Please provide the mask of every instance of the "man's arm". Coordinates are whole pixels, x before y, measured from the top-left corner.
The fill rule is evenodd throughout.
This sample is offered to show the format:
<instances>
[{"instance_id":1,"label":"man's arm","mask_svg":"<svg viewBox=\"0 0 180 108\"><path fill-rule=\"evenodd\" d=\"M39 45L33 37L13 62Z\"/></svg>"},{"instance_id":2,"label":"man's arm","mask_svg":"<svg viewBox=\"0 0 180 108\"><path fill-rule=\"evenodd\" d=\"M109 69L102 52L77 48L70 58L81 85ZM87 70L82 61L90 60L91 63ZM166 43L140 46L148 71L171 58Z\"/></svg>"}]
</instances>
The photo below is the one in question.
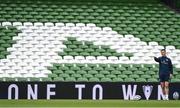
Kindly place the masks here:
<instances>
[{"instance_id":1,"label":"man's arm","mask_svg":"<svg viewBox=\"0 0 180 108\"><path fill-rule=\"evenodd\" d=\"M169 60L169 64L170 74L173 74L173 66L171 60Z\"/></svg>"},{"instance_id":2,"label":"man's arm","mask_svg":"<svg viewBox=\"0 0 180 108\"><path fill-rule=\"evenodd\" d=\"M154 57L154 59L156 62L160 62L160 58Z\"/></svg>"}]
</instances>

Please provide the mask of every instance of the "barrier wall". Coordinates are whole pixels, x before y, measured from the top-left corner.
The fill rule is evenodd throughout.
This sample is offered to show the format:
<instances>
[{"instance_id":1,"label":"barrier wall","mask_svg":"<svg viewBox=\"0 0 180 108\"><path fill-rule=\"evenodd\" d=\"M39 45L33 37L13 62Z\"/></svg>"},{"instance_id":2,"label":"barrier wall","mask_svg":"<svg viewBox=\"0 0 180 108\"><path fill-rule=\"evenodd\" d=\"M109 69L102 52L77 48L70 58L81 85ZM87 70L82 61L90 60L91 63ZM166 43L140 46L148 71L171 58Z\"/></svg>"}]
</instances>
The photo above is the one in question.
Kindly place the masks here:
<instances>
[{"instance_id":1,"label":"barrier wall","mask_svg":"<svg viewBox=\"0 0 180 108\"><path fill-rule=\"evenodd\" d=\"M159 84L157 83L126 83L108 82L104 83L86 82L77 82L79 83L71 82L0 82L0 88L1 86L0 93L0 99L81 99L94 99L92 100L101 99L117 99L132 100L135 95L139 95L143 98L141 99L149 100L153 99L154 100L161 100L162 98L162 92ZM179 94L180 92L180 83L171 83L170 86L170 99L174 99L172 97L175 92Z\"/></svg>"}]
</instances>

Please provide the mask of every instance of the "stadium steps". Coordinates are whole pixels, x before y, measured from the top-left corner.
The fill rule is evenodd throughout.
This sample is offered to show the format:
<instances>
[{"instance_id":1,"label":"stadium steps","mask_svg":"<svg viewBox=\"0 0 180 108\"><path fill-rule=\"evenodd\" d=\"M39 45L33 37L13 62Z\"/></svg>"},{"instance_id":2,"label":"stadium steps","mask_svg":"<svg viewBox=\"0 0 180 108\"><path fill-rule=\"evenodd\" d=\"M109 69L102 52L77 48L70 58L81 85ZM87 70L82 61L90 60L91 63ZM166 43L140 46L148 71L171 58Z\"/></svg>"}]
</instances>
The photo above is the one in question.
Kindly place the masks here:
<instances>
[{"instance_id":1,"label":"stadium steps","mask_svg":"<svg viewBox=\"0 0 180 108\"><path fill-rule=\"evenodd\" d=\"M81 28L76 31L82 31L81 27L86 27L90 22L90 27L97 26L96 31L100 31L103 30L108 32L113 30L124 36L130 34L142 41L147 42L144 44L161 45L163 46L160 48L166 47L168 53L176 49L180 49L180 15L167 8L163 5L159 3L147 2L149 3L129 3L125 2L119 3L114 3L100 2L96 3L89 1L88 3L80 1L79 2L49 1L39 1L29 0L27 3L22 0L14 1L5 0L7 1L1 1L0 8L1 9L0 14L0 59L2 60L0 66L3 66L8 62L3 60L7 58L16 59L19 53L19 46L12 45L19 42L21 45L28 44L29 41L36 39L43 42L46 39L37 38L32 36L33 38L29 37L26 41L18 41L23 39L15 36L23 37L42 27L44 31L36 31L40 34L47 30L55 25L59 27L66 25L65 29L70 30L67 26L71 27L77 25ZM15 71L9 71L9 67L14 66L12 62L11 65L4 68L1 72L1 81L71 81L96 81L109 82L113 81L117 82L135 82L158 82L157 76L158 68L156 64L117 64L110 63L104 64L97 63L93 64L89 63L85 64L69 63L71 64L55 63L50 65L49 71L41 71L42 74L35 71L31 72L22 70L22 68L16 67ZM122 53L118 53L114 50L109 48L109 46L96 45L92 42L87 42L80 40L71 37L65 38L67 39L62 38L63 42L61 45L61 50L55 49L58 53L60 57L68 59L69 61L77 56L81 56L81 58L86 58L86 56L95 56L95 58L89 58L89 60L107 60L105 58L112 56L117 57L128 57L126 59L131 58L133 55L127 52ZM179 82L180 77L179 76L180 73L179 68L175 68L174 77L173 82ZM179 63L180 60L177 56L178 52L171 56ZM15 65L19 65L23 68L26 64L18 64L19 60L15 61ZM28 59L26 56L21 56L21 60ZM10 52L17 56L8 56ZM38 46L39 49L44 48L42 46ZM35 67L39 67L35 64L31 65ZM23 30L27 28L32 29L32 30ZM48 29L41 26L48 26ZM20 33L24 31L28 34ZM27 49L33 47L29 45ZM84 31L88 31L89 27ZM49 64L45 64L43 65L49 66ZM36 63L41 65L41 62ZM22 52L26 51L25 48ZM33 49L35 52L37 49ZM101 58L98 56L104 56ZM46 58L50 60L51 58Z\"/></svg>"}]
</instances>

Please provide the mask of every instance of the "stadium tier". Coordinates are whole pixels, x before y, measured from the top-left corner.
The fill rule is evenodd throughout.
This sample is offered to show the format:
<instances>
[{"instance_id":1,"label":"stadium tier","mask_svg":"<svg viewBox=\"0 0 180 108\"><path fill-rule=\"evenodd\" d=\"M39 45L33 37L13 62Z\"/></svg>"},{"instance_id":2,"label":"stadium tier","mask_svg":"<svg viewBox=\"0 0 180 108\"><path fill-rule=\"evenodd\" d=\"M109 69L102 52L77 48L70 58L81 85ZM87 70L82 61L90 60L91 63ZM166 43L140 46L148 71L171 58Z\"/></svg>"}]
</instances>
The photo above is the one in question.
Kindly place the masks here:
<instances>
[{"instance_id":1,"label":"stadium tier","mask_svg":"<svg viewBox=\"0 0 180 108\"><path fill-rule=\"evenodd\" d=\"M74 82L78 81L93 82L158 82L158 65L153 58L155 56L160 56L160 49L166 48L168 55L172 60L174 67L174 73L172 82L180 82L180 14L176 13L159 2L153 2L149 1L136 3L126 2L109 2L100 1L96 2L92 1L70 1L52 0L54 1L42 0L0 0L0 81L57 81Z\"/></svg>"}]
</instances>

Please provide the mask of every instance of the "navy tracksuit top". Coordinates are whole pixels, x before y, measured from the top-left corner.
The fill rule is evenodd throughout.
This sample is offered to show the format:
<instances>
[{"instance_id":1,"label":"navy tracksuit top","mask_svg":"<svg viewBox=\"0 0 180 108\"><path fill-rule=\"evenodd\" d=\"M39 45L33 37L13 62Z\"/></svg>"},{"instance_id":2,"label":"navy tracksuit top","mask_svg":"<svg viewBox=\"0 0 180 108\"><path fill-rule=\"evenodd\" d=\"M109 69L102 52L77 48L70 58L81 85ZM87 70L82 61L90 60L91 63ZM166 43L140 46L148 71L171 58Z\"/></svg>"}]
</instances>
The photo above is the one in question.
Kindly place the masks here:
<instances>
[{"instance_id":1,"label":"navy tracksuit top","mask_svg":"<svg viewBox=\"0 0 180 108\"><path fill-rule=\"evenodd\" d=\"M173 74L173 66L170 58L166 57L167 56L163 56L161 57L157 57L159 58L154 57L155 61L159 63L159 75L166 75Z\"/></svg>"}]
</instances>

